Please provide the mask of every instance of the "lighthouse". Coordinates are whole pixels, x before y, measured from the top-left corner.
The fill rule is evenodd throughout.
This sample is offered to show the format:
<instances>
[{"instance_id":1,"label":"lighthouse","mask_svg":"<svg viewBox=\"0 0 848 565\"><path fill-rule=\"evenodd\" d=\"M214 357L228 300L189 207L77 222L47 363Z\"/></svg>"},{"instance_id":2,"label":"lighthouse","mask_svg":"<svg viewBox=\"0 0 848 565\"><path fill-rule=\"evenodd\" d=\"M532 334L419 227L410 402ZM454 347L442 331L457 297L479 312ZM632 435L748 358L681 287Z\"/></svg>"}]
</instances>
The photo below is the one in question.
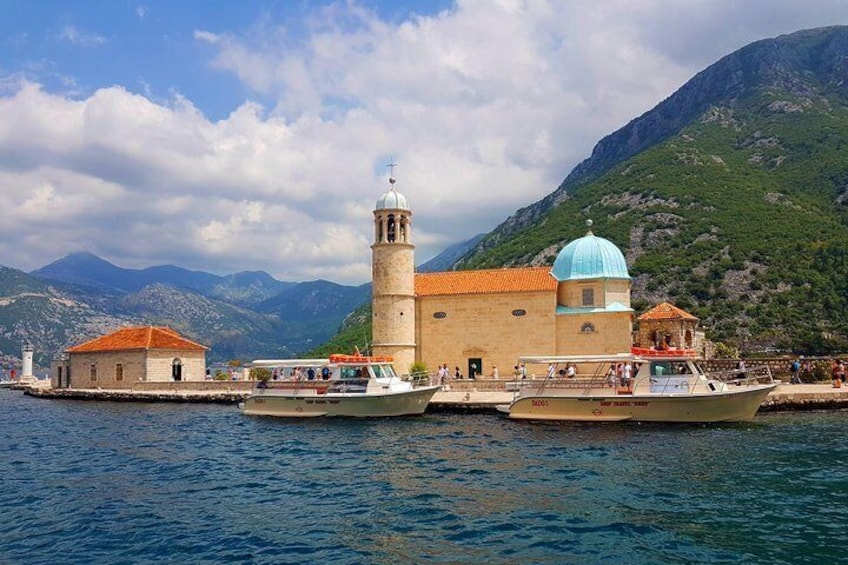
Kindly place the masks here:
<instances>
[{"instance_id":1,"label":"lighthouse","mask_svg":"<svg viewBox=\"0 0 848 565\"><path fill-rule=\"evenodd\" d=\"M34 348L32 344L27 343L22 346L22 370L21 379L29 378L33 378L33 356Z\"/></svg>"}]
</instances>

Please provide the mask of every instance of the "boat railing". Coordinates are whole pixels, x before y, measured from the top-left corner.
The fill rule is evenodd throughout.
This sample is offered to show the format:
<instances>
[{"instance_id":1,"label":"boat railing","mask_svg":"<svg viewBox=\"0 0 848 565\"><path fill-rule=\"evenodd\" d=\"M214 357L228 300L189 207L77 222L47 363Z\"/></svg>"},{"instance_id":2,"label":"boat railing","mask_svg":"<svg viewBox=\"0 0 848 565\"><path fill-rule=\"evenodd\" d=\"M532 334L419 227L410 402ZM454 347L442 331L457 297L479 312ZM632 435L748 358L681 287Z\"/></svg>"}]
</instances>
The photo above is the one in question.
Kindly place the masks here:
<instances>
[{"instance_id":1,"label":"boat railing","mask_svg":"<svg viewBox=\"0 0 848 565\"><path fill-rule=\"evenodd\" d=\"M721 381L728 385L739 386L747 386L759 384L769 384L774 382L770 368L765 364L760 366L753 366L742 369L735 369L722 371L710 372L707 376L710 378Z\"/></svg>"},{"instance_id":2,"label":"boat railing","mask_svg":"<svg viewBox=\"0 0 848 565\"><path fill-rule=\"evenodd\" d=\"M302 379L291 379L265 380L264 379L256 382L253 388L253 392L257 394L262 394L268 391L277 391L284 390L299 393L308 390L314 390L316 394L325 394L331 385L332 381L317 379L310 380Z\"/></svg>"},{"instance_id":3,"label":"boat railing","mask_svg":"<svg viewBox=\"0 0 848 565\"><path fill-rule=\"evenodd\" d=\"M423 371L419 371L413 372L403 378L411 383L414 388L429 386L433 384L431 375L425 370Z\"/></svg>"},{"instance_id":4,"label":"boat railing","mask_svg":"<svg viewBox=\"0 0 848 565\"><path fill-rule=\"evenodd\" d=\"M606 389L615 390L619 393L628 393L632 390L628 387L620 387L615 380L610 378L606 371L606 366L601 366L595 371L587 375L576 375L572 377L564 376L557 373L548 376L542 381L536 381L523 386L538 386L537 391L541 392L546 389L570 389L583 390L587 392L599 389Z\"/></svg>"}]
</instances>

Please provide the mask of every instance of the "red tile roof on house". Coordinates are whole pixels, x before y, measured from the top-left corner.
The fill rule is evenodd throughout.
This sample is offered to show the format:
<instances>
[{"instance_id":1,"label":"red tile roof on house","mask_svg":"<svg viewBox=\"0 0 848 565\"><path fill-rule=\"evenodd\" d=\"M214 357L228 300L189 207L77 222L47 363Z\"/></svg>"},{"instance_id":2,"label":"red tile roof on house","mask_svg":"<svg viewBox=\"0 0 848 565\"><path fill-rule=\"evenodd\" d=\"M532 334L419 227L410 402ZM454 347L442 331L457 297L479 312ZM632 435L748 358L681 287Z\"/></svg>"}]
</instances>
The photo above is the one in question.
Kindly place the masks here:
<instances>
[{"instance_id":1,"label":"red tile roof on house","mask_svg":"<svg viewBox=\"0 0 848 565\"><path fill-rule=\"evenodd\" d=\"M165 327L146 326L124 328L109 334L67 349L67 353L138 350L165 349L199 351L204 351L208 348L184 338L172 329Z\"/></svg>"},{"instance_id":2,"label":"red tile roof on house","mask_svg":"<svg viewBox=\"0 0 848 565\"><path fill-rule=\"evenodd\" d=\"M453 295L534 292L556 292L558 282L550 275L550 266L540 267L506 268L483 270L453 271L433 273L416 273L415 278L415 292L418 297Z\"/></svg>"},{"instance_id":3,"label":"red tile roof on house","mask_svg":"<svg viewBox=\"0 0 848 565\"><path fill-rule=\"evenodd\" d=\"M637 318L638 321L653 320L683 320L698 321L698 318L687 312L667 302L663 302L643 314Z\"/></svg>"}]
</instances>

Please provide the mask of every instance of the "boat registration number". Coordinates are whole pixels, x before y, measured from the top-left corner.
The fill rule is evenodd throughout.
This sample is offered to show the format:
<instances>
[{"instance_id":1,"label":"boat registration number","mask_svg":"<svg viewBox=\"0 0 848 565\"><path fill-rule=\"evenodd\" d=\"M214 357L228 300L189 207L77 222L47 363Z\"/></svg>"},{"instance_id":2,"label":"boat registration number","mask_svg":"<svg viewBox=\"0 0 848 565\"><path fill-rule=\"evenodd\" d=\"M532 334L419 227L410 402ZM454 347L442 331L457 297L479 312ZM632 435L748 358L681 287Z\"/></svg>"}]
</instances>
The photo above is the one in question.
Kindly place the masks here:
<instances>
[{"instance_id":1,"label":"boat registration number","mask_svg":"<svg viewBox=\"0 0 848 565\"><path fill-rule=\"evenodd\" d=\"M532 406L535 407L545 407L549 406L549 402L548 400L540 399L535 399L533 400L532 401Z\"/></svg>"}]
</instances>

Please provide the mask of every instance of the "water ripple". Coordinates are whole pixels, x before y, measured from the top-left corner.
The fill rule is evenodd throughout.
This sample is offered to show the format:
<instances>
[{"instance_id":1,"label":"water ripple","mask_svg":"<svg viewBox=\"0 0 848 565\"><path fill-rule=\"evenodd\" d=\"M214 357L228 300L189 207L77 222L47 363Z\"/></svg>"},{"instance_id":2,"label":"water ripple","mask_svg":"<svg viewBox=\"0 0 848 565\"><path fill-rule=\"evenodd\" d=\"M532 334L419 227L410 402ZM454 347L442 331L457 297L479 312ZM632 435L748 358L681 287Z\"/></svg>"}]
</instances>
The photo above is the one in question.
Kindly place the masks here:
<instances>
[{"instance_id":1,"label":"water ripple","mask_svg":"<svg viewBox=\"0 0 848 565\"><path fill-rule=\"evenodd\" d=\"M0 467L5 487L0 492L0 562L5 563L387 563L418 562L441 563L828 563L842 560L841 530L848 519L848 448L838 435L845 414L833 413L762 416L752 424L711 426L604 425L511 422L495 416L431 415L412 419L299 421L242 417L233 406L97 403L35 400L11 391L0 391L6 431L0 444Z\"/></svg>"}]
</instances>

